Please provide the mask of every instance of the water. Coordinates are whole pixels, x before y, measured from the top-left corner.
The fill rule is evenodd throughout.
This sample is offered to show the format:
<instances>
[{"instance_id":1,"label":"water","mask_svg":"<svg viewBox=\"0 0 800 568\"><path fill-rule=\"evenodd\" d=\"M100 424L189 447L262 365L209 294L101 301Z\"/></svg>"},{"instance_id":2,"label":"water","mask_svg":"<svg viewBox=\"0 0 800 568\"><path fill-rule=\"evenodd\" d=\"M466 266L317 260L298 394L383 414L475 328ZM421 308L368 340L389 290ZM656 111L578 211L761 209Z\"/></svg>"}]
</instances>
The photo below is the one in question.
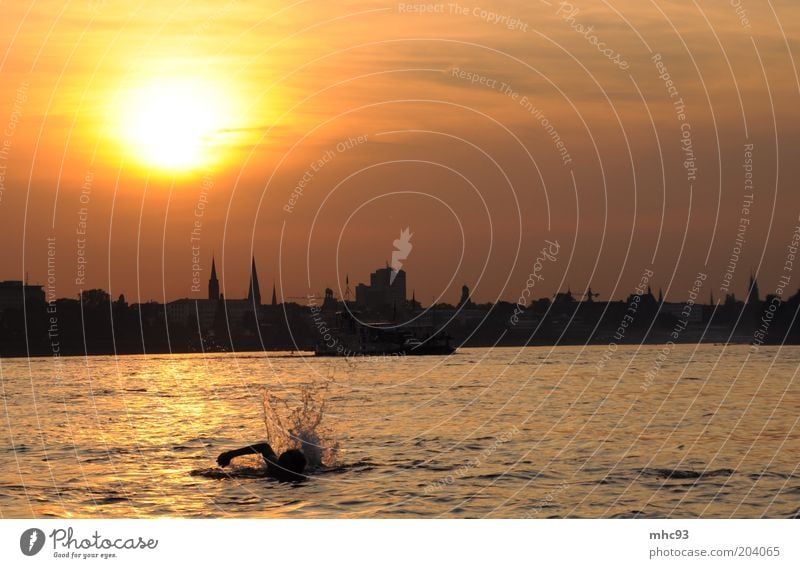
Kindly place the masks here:
<instances>
[{"instance_id":1,"label":"water","mask_svg":"<svg viewBox=\"0 0 800 568\"><path fill-rule=\"evenodd\" d=\"M3 517L457 517L788 517L800 514L799 428L800 386L796 377L800 355L796 347L751 349L747 346L678 346L664 356L659 346L620 347L609 358L606 347L464 349L452 357L394 358L351 361L253 354L230 354L1 360L0 513ZM288 485L242 473L253 469L234 467L235 477L213 475L216 455L225 450L266 439L264 388L272 398L266 418L279 414L291 425L284 411L301 407L303 393L311 393L311 410L302 421L318 416L324 394L324 417L311 434L318 435L324 467L315 468L311 481Z\"/></svg>"}]
</instances>

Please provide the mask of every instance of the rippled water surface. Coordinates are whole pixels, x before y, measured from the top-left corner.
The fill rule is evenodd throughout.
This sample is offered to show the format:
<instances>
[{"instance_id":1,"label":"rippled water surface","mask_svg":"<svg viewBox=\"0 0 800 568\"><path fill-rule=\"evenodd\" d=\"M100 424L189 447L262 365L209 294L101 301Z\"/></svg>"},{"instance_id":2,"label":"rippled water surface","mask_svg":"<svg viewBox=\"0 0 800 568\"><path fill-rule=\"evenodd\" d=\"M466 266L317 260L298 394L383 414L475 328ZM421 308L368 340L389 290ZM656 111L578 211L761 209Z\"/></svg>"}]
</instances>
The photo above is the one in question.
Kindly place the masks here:
<instances>
[{"instance_id":1,"label":"rippled water surface","mask_svg":"<svg viewBox=\"0 0 800 568\"><path fill-rule=\"evenodd\" d=\"M680 346L664 355L659 347L620 347L612 354L604 347L465 349L450 357L343 360L251 354L230 354L1 360L3 424L0 428L0 514L4 517L376 517L602 517L625 516L684 517L791 517L800 514L800 388L797 377L800 348ZM307 483L284 484L246 474L253 469L234 467L232 477L214 469L215 456L224 450L265 439L263 389L297 406L305 385L329 383L324 421L340 447L336 467L317 471Z\"/></svg>"}]
</instances>

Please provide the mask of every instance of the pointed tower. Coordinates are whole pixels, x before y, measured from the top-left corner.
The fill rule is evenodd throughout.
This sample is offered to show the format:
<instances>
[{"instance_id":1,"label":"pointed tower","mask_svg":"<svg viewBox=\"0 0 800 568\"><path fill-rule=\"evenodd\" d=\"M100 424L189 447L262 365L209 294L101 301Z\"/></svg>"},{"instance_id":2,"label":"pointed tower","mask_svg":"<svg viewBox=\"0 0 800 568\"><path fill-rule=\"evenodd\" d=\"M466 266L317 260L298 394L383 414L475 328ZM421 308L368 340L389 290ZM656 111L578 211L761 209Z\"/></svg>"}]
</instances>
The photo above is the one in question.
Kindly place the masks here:
<instances>
[{"instance_id":1,"label":"pointed tower","mask_svg":"<svg viewBox=\"0 0 800 568\"><path fill-rule=\"evenodd\" d=\"M756 305L760 302L760 295L757 280L753 273L751 273L749 281L748 290L747 304L751 304Z\"/></svg>"},{"instance_id":2,"label":"pointed tower","mask_svg":"<svg viewBox=\"0 0 800 568\"><path fill-rule=\"evenodd\" d=\"M276 288L274 283L273 282L273 286L271 304L272 306L276 306L277 304Z\"/></svg>"},{"instance_id":3,"label":"pointed tower","mask_svg":"<svg viewBox=\"0 0 800 568\"><path fill-rule=\"evenodd\" d=\"M664 301L663 296L663 292L661 288L659 288L659 292L658 301L659 304L663 304Z\"/></svg>"},{"instance_id":4,"label":"pointed tower","mask_svg":"<svg viewBox=\"0 0 800 568\"><path fill-rule=\"evenodd\" d=\"M471 300L469 287L465 283L462 287L462 291L460 300L458 306L461 307L469 307L471 304Z\"/></svg>"},{"instance_id":5,"label":"pointed tower","mask_svg":"<svg viewBox=\"0 0 800 568\"><path fill-rule=\"evenodd\" d=\"M251 269L250 282L247 299L249 303L253 304L257 307L261 305L261 298L257 274L254 256L253 256Z\"/></svg>"},{"instance_id":6,"label":"pointed tower","mask_svg":"<svg viewBox=\"0 0 800 568\"><path fill-rule=\"evenodd\" d=\"M212 254L212 263L211 272L208 284L208 300L219 300L220 296L219 289L219 282L217 278L216 270L215 265L215 260Z\"/></svg>"}]
</instances>

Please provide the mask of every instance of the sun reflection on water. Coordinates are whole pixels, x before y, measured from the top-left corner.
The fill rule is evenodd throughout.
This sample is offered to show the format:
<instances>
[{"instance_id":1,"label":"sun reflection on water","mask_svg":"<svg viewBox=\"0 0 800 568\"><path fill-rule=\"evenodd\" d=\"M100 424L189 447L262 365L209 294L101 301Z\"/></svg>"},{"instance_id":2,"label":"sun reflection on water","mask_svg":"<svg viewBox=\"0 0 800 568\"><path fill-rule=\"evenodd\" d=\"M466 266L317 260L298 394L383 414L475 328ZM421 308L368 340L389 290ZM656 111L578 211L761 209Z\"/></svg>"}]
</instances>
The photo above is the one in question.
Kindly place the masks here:
<instances>
[{"instance_id":1,"label":"sun reflection on water","mask_svg":"<svg viewBox=\"0 0 800 568\"><path fill-rule=\"evenodd\" d=\"M593 349L561 348L550 354L538 349L465 350L452 359L411 358L402 365L379 365L371 361L339 362L298 357L267 357L261 354L65 359L62 381L53 381L49 359L2 361L3 400L11 428L1 429L0 449L4 454L0 485L0 510L5 517L53 517L496 516L605 516L641 514L681 516L791 516L798 508L792 488L798 484L796 457L800 447L796 434L800 387L791 379L800 359L799 349L764 350L741 370L737 353L720 359L719 347L707 346L677 349L650 389L642 390L642 371L624 371L630 365L646 370L657 355L656 349L621 349L611 365L595 377ZM314 471L311 481L287 488L260 476L203 478L190 475L193 470L213 468L219 452L267 438L279 449L304 439L329 451L341 446L345 453L319 456L327 467Z\"/></svg>"}]
</instances>

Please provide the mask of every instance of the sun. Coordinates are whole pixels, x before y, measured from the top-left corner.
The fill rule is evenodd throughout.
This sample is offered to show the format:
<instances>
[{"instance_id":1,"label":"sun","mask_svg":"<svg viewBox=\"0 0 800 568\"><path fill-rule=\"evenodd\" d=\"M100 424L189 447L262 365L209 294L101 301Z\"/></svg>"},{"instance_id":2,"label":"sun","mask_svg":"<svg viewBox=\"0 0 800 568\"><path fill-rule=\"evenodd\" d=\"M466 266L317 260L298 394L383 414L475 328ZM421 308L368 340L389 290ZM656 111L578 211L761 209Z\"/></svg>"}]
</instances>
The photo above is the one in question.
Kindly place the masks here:
<instances>
[{"instance_id":1,"label":"sun","mask_svg":"<svg viewBox=\"0 0 800 568\"><path fill-rule=\"evenodd\" d=\"M129 90L124 93L119 116L121 124L118 129L126 154L131 155L145 168L171 172L186 171L208 166L215 161L230 117L230 102L214 83L202 80L174 79L161 79Z\"/></svg>"}]
</instances>

